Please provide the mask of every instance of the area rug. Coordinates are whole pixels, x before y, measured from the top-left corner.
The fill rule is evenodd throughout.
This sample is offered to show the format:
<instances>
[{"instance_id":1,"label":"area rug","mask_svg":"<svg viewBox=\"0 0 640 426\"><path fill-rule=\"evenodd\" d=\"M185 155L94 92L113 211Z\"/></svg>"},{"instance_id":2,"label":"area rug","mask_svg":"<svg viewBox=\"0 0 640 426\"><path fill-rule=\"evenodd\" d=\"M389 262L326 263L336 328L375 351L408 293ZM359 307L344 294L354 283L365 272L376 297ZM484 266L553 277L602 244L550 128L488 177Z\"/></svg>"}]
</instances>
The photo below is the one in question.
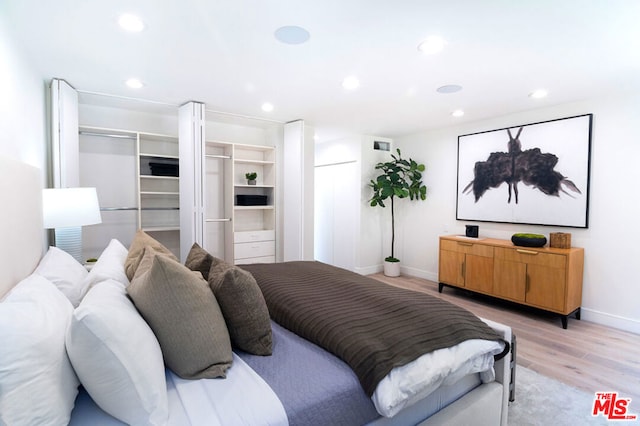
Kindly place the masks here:
<instances>
[{"instance_id":1,"label":"area rug","mask_svg":"<svg viewBox=\"0 0 640 426\"><path fill-rule=\"evenodd\" d=\"M516 369L516 387L515 400L509 404L508 425L513 426L550 426L604 425L611 424L601 415L595 418L591 415L593 407L594 395L577 389L518 365ZM621 424L629 424L626 422L615 422Z\"/></svg>"}]
</instances>

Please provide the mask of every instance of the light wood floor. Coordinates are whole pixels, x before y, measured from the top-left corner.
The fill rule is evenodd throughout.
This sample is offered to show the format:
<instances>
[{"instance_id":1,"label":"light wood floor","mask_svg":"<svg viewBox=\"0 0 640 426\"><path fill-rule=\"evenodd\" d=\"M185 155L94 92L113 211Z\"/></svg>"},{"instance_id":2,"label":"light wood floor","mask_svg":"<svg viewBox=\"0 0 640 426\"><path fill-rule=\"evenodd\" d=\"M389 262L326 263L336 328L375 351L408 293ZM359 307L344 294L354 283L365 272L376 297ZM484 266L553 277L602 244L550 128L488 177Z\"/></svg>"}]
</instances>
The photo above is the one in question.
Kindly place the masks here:
<instances>
[{"instance_id":1,"label":"light wood floor","mask_svg":"<svg viewBox=\"0 0 640 426\"><path fill-rule=\"evenodd\" d=\"M621 397L632 398L631 407L637 410L640 405L640 335L622 331L571 317L566 330L562 328L560 318L554 315L449 287L444 287L442 294L438 293L437 283L414 277L403 276L396 278L387 277L382 274L375 274L370 276L389 284L435 295L467 309L478 316L509 325L515 334L517 343L517 363L534 371L590 393L598 391L617 391Z\"/></svg>"}]
</instances>

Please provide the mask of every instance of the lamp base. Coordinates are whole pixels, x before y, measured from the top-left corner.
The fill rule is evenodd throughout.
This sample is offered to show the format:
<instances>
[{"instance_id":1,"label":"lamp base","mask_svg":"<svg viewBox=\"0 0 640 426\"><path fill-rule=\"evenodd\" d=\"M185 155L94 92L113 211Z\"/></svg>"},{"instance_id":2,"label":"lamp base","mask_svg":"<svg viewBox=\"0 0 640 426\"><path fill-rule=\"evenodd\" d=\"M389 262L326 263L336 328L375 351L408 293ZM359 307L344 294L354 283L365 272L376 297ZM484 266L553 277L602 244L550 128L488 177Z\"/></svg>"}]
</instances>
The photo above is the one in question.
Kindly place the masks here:
<instances>
[{"instance_id":1,"label":"lamp base","mask_svg":"<svg viewBox=\"0 0 640 426\"><path fill-rule=\"evenodd\" d=\"M55 246L60 249L68 253L79 262L83 263L82 254L82 227L67 227L63 228L55 228Z\"/></svg>"}]
</instances>

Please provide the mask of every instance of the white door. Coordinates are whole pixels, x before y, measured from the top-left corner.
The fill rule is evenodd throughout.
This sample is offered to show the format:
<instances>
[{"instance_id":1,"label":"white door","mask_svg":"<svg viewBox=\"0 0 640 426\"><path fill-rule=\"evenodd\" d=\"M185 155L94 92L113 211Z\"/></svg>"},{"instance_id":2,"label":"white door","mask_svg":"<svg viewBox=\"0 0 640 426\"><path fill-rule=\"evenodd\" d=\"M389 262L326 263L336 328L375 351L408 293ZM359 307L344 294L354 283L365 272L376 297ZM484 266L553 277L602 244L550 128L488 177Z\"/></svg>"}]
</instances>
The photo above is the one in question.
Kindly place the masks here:
<instances>
[{"instance_id":1,"label":"white door","mask_svg":"<svg viewBox=\"0 0 640 426\"><path fill-rule=\"evenodd\" d=\"M315 167L315 224L314 235L316 260L353 271L355 267L356 242L359 228L358 223L360 196L360 180L356 161L338 164Z\"/></svg>"}]
</instances>

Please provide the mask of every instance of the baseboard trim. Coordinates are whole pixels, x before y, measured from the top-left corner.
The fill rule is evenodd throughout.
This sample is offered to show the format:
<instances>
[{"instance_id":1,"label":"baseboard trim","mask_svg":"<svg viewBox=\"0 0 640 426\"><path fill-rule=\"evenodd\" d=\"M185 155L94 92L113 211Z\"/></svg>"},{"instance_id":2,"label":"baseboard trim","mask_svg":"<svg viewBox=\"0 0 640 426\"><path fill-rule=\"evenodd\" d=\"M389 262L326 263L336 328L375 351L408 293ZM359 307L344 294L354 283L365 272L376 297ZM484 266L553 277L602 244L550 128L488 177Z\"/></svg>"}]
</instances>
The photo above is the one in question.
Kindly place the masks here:
<instances>
[{"instance_id":1,"label":"baseboard trim","mask_svg":"<svg viewBox=\"0 0 640 426\"><path fill-rule=\"evenodd\" d=\"M379 265L375 265L364 267L355 267L353 271L361 275L369 275L384 271L383 270L383 266L384 265L380 264Z\"/></svg>"},{"instance_id":2,"label":"baseboard trim","mask_svg":"<svg viewBox=\"0 0 640 426\"><path fill-rule=\"evenodd\" d=\"M581 309L581 319L603 325L637 334L640 334L640 321L633 319L619 316L583 307Z\"/></svg>"},{"instance_id":3,"label":"baseboard trim","mask_svg":"<svg viewBox=\"0 0 640 426\"><path fill-rule=\"evenodd\" d=\"M438 277L436 273L431 272L415 268L403 266L401 264L401 273L411 276L426 279L434 282L438 282Z\"/></svg>"}]
</instances>

